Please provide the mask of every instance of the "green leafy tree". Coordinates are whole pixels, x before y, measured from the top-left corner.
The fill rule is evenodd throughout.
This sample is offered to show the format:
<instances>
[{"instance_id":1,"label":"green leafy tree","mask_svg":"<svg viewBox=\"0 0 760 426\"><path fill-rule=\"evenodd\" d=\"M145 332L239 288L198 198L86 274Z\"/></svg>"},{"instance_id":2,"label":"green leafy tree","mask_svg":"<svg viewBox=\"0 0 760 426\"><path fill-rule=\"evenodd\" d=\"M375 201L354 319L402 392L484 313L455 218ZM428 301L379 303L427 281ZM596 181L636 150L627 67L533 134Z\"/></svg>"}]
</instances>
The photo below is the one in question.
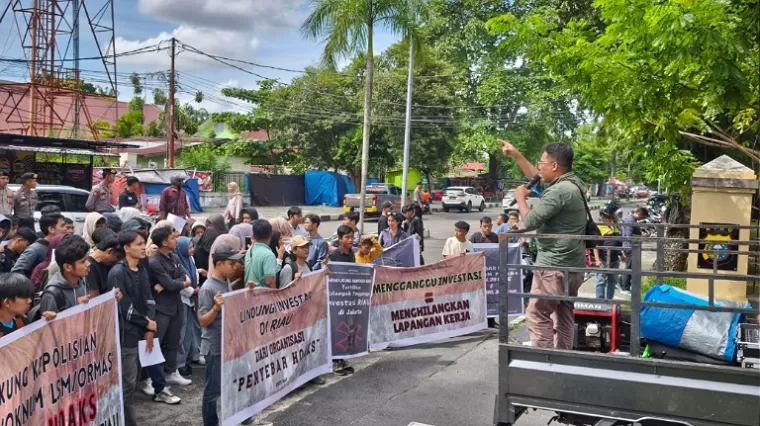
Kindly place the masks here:
<instances>
[{"instance_id":1,"label":"green leafy tree","mask_svg":"<svg viewBox=\"0 0 760 426\"><path fill-rule=\"evenodd\" d=\"M642 152L656 151L659 144L687 150L694 143L731 150L747 162L760 162L760 152L753 145L759 130L760 80L757 70L760 66L760 35L752 29L758 26L758 0L723 2L700 0L688 2L652 2L644 0L598 0L595 5L601 20L606 24L602 30L586 18L572 19L563 26L558 9L539 8L522 17L510 14L492 20L490 24L494 34L502 37L501 48L524 53L526 60L540 63L560 85L578 99L580 106L603 116L603 126L610 135L615 135L625 144L638 144Z\"/></svg>"},{"instance_id":2,"label":"green leafy tree","mask_svg":"<svg viewBox=\"0 0 760 426\"><path fill-rule=\"evenodd\" d=\"M224 173L229 171L231 166L229 159L225 154L224 149L208 142L182 149L177 160L180 167L191 169L195 169L203 171L212 171L215 175Z\"/></svg>"},{"instance_id":3,"label":"green leafy tree","mask_svg":"<svg viewBox=\"0 0 760 426\"><path fill-rule=\"evenodd\" d=\"M366 60L366 76L363 115L362 160L362 178L360 183L362 196L366 191L366 179L370 146L374 64L374 32L376 26L384 27L394 33L406 35L413 39L412 35L415 29L414 21L415 17L407 7L411 4L417 10L422 10L417 1L411 2L407 0L311 0L313 10L302 26L302 33L310 39L325 39L324 58L326 63L334 68L337 58L357 54L363 54ZM361 215L363 220L363 209Z\"/></svg>"}]
</instances>

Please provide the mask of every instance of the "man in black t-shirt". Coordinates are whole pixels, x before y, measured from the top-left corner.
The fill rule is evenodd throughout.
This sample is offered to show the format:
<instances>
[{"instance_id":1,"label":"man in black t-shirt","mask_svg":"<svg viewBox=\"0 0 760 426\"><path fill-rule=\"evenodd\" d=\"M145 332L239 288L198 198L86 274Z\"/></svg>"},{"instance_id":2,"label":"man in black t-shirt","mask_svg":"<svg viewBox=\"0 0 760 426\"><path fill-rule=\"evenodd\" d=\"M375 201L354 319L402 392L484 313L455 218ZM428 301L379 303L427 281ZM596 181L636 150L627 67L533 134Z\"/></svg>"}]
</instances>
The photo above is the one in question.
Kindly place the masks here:
<instances>
[{"instance_id":1,"label":"man in black t-shirt","mask_svg":"<svg viewBox=\"0 0 760 426\"><path fill-rule=\"evenodd\" d=\"M480 219L480 232L476 232L471 235L470 240L473 244L490 243L499 243L499 238L497 234L493 232L493 226L492 219L487 216Z\"/></svg>"},{"instance_id":2,"label":"man in black t-shirt","mask_svg":"<svg viewBox=\"0 0 760 426\"><path fill-rule=\"evenodd\" d=\"M114 232L107 228L102 228L97 230L93 234L93 239L98 241L94 250L89 257L90 265L90 270L87 279L90 297L95 297L101 294L105 294L113 289L108 282L108 275L113 265L123 258L123 251L119 243L118 236Z\"/></svg>"},{"instance_id":3,"label":"man in black t-shirt","mask_svg":"<svg viewBox=\"0 0 760 426\"><path fill-rule=\"evenodd\" d=\"M125 191L120 194L119 199L119 208L128 207L133 207L138 209L142 209L141 203L139 197L136 192L137 192L139 185L139 179L133 176L127 178L126 184L127 184Z\"/></svg>"}]
</instances>

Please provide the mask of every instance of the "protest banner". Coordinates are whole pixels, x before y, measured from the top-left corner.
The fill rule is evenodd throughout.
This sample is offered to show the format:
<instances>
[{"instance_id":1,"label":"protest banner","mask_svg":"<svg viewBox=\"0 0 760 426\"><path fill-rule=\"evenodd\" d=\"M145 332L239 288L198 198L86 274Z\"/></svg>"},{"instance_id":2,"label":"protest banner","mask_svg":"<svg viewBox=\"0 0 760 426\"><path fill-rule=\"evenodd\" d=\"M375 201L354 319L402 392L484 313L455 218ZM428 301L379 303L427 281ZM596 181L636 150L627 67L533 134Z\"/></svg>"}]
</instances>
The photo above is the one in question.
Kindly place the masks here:
<instances>
[{"instance_id":1,"label":"protest banner","mask_svg":"<svg viewBox=\"0 0 760 426\"><path fill-rule=\"evenodd\" d=\"M372 289L375 271L373 265L336 262L330 262L328 266L331 272L328 280L332 350L333 359L349 359L368 354L368 334Z\"/></svg>"},{"instance_id":2,"label":"protest banner","mask_svg":"<svg viewBox=\"0 0 760 426\"><path fill-rule=\"evenodd\" d=\"M489 318L495 318L499 316L500 298L500 277L499 244L473 244L473 248L474 252L485 252L486 258L487 314ZM517 268L508 268L508 293L517 293L522 292L522 277L521 270ZM508 305L507 307L508 315L518 315L524 313L524 308L523 299L518 297L508 297ZM520 245L516 243L509 243L507 264L520 264L522 255Z\"/></svg>"},{"instance_id":3,"label":"protest banner","mask_svg":"<svg viewBox=\"0 0 760 426\"><path fill-rule=\"evenodd\" d=\"M451 257L430 265L413 268L400 268L377 266L373 291L370 319L370 350L381 350L390 346L407 346L467 334L486 328L485 255L480 252L466 255Z\"/></svg>"},{"instance_id":4,"label":"protest banner","mask_svg":"<svg viewBox=\"0 0 760 426\"><path fill-rule=\"evenodd\" d=\"M222 426L236 425L256 414L303 384L319 376L332 372L331 346L328 309L327 270L302 276L284 289L245 289L226 294L222 314L222 353L221 382Z\"/></svg>"},{"instance_id":5,"label":"protest banner","mask_svg":"<svg viewBox=\"0 0 760 426\"><path fill-rule=\"evenodd\" d=\"M60 313L53 322L40 320L4 336L0 340L0 409L0 422L4 425L56 426L79 425L94 425L119 426L124 424L121 382L121 369L117 304L113 293L108 293Z\"/></svg>"},{"instance_id":6,"label":"protest banner","mask_svg":"<svg viewBox=\"0 0 760 426\"><path fill-rule=\"evenodd\" d=\"M420 248L419 241L413 236L399 242L385 249L382 254L373 261L373 264L378 265L398 267L413 267L420 266Z\"/></svg>"}]
</instances>

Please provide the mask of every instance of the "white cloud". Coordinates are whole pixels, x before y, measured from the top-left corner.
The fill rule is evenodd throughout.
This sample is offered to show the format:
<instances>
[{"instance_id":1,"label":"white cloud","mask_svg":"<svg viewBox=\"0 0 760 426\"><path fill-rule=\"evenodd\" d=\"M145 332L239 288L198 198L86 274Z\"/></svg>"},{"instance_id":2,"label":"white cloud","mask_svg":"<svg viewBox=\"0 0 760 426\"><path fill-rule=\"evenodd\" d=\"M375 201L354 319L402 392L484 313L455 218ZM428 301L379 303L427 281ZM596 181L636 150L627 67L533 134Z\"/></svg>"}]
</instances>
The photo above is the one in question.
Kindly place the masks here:
<instances>
[{"instance_id":1,"label":"white cloud","mask_svg":"<svg viewBox=\"0 0 760 426\"><path fill-rule=\"evenodd\" d=\"M249 47L254 50L257 49L260 45L260 41L258 38L254 37L250 40Z\"/></svg>"},{"instance_id":2,"label":"white cloud","mask_svg":"<svg viewBox=\"0 0 760 426\"><path fill-rule=\"evenodd\" d=\"M139 8L142 14L146 16L179 24L211 28L248 32L268 32L276 29L297 27L303 19L298 10L305 0L139 0Z\"/></svg>"},{"instance_id":3,"label":"white cloud","mask_svg":"<svg viewBox=\"0 0 760 426\"><path fill-rule=\"evenodd\" d=\"M130 40L118 36L115 41L117 54L150 46L157 45L161 47L169 47L169 39L174 38L183 43L210 54L231 57L240 57L244 58L252 53L258 46L258 41L242 33L216 29L185 26L181 25L170 33L162 32L156 36L143 40ZM119 65L139 67L146 71L165 70L170 67L170 52L166 50L118 58ZM175 65L178 69L190 67L196 68L200 67L207 68L225 66L209 58L189 51L184 51L178 46L178 54Z\"/></svg>"}]
</instances>

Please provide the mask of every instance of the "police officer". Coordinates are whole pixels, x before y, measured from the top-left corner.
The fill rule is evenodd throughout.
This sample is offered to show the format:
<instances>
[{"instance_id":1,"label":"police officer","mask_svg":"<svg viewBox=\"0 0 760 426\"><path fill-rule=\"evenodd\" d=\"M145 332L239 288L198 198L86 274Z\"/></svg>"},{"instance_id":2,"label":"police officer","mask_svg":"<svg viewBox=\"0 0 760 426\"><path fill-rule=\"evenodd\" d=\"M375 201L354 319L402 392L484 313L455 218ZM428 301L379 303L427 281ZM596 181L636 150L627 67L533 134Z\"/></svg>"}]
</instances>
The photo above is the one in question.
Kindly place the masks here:
<instances>
[{"instance_id":1,"label":"police officer","mask_svg":"<svg viewBox=\"0 0 760 426\"><path fill-rule=\"evenodd\" d=\"M112 197L112 191L111 187L115 179L117 172L115 169L107 168L103 168L102 173L103 179L100 184L96 185L92 190L90 195L86 203L86 208L90 211L101 213L113 212L114 208L111 203Z\"/></svg>"},{"instance_id":2,"label":"police officer","mask_svg":"<svg viewBox=\"0 0 760 426\"><path fill-rule=\"evenodd\" d=\"M14 202L14 194L7 186L10 180L10 173L6 170L0 170L0 215L11 216L13 212Z\"/></svg>"},{"instance_id":3,"label":"police officer","mask_svg":"<svg viewBox=\"0 0 760 426\"><path fill-rule=\"evenodd\" d=\"M35 190L37 183L37 174L28 171L21 176L22 188L13 195L14 205L14 214L19 220L19 226L34 229L35 225L33 213L38 202L38 197Z\"/></svg>"}]
</instances>

